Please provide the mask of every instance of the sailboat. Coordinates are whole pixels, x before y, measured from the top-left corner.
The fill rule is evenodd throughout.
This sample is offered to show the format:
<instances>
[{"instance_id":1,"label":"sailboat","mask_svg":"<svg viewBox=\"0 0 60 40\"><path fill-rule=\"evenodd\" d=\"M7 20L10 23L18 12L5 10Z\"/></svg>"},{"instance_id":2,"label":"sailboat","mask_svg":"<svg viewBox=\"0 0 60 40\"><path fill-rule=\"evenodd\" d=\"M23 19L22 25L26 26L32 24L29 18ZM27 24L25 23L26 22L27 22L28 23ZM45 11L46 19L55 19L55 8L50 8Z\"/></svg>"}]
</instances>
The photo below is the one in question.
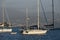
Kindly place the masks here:
<instances>
[{"instance_id":1,"label":"sailboat","mask_svg":"<svg viewBox=\"0 0 60 40\"><path fill-rule=\"evenodd\" d=\"M12 32L12 28L8 26L11 26L6 22L5 21L5 17L4 19L5 13L4 2L1 3L3 3L2 8L3 19L3 23L0 23L0 33L3 32Z\"/></svg>"},{"instance_id":2,"label":"sailboat","mask_svg":"<svg viewBox=\"0 0 60 40\"><path fill-rule=\"evenodd\" d=\"M28 27L29 27L28 24L29 19L27 15L27 28L26 30L23 30L22 34L34 34L32 35L37 34L42 35L46 34L48 30L44 29L46 30L40 29L40 27L39 23L40 25L39 20L39 2L41 1L37 0L38 2L37 1L38 5L38 21L37 26L38 24L38 29L34 29L30 30ZM27 13L28 9L26 12L28 16L28 11Z\"/></svg>"},{"instance_id":3,"label":"sailboat","mask_svg":"<svg viewBox=\"0 0 60 40\"><path fill-rule=\"evenodd\" d=\"M52 24L43 25L50 29L55 29L54 26L54 0L52 0Z\"/></svg>"}]
</instances>

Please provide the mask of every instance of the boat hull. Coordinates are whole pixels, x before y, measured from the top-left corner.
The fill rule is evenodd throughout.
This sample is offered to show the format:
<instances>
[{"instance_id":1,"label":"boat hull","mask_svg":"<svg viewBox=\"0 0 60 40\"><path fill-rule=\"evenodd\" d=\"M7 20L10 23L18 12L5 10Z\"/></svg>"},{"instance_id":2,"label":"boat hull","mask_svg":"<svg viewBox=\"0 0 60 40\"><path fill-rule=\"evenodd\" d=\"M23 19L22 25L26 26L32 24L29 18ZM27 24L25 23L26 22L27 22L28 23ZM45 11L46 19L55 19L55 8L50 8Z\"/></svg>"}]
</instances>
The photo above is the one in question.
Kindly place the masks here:
<instances>
[{"instance_id":1,"label":"boat hull","mask_svg":"<svg viewBox=\"0 0 60 40\"><path fill-rule=\"evenodd\" d=\"M38 34L43 35L47 33L47 30L25 30L24 29L23 34Z\"/></svg>"},{"instance_id":2,"label":"boat hull","mask_svg":"<svg viewBox=\"0 0 60 40\"><path fill-rule=\"evenodd\" d=\"M12 32L12 29L0 29L0 33L3 32Z\"/></svg>"}]
</instances>

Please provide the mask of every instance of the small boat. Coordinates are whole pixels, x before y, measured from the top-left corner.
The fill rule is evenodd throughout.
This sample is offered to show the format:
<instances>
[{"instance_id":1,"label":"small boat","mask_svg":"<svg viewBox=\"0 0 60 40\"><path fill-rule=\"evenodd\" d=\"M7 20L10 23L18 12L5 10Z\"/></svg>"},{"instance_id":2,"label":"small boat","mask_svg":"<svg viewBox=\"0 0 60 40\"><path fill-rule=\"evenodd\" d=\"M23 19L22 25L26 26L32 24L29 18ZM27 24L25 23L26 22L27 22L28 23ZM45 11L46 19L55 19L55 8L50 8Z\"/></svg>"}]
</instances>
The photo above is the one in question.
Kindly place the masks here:
<instances>
[{"instance_id":1,"label":"small boat","mask_svg":"<svg viewBox=\"0 0 60 40\"><path fill-rule=\"evenodd\" d=\"M3 19L3 23L0 23L0 33L3 32L12 32L12 30L11 25L6 22L5 21L5 17L4 19L5 15L5 11L6 11L4 7L5 3L4 5L4 2L2 2L2 9ZM8 17L7 14L6 16Z\"/></svg>"},{"instance_id":2,"label":"small boat","mask_svg":"<svg viewBox=\"0 0 60 40\"><path fill-rule=\"evenodd\" d=\"M8 25L5 21L3 25L3 22L0 26L0 32L12 32L12 28L10 26L9 28L9 23Z\"/></svg>"},{"instance_id":3,"label":"small boat","mask_svg":"<svg viewBox=\"0 0 60 40\"><path fill-rule=\"evenodd\" d=\"M12 36L13 35L17 34L17 32L11 32Z\"/></svg>"}]
</instances>

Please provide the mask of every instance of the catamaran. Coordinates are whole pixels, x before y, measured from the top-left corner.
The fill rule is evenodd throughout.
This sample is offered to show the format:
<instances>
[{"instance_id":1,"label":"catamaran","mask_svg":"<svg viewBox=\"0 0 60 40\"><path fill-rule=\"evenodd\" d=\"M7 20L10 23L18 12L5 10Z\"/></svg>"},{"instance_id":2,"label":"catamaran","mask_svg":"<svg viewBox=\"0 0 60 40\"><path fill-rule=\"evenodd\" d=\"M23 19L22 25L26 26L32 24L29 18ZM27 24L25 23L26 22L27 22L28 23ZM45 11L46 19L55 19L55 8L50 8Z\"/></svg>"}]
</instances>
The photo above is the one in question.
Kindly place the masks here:
<instances>
[{"instance_id":1,"label":"catamaran","mask_svg":"<svg viewBox=\"0 0 60 40\"><path fill-rule=\"evenodd\" d=\"M38 29L32 29L32 30L28 28L29 27L28 24L29 19L28 14L28 10L26 10L26 15L27 13L26 17L27 16L26 22L27 24L27 29L25 30L23 30L22 34L37 34L42 35L46 34L48 30L44 29L46 30L40 29L40 26L39 19L40 21L39 17L40 19L39 15L40 11L39 13L39 2L41 1L37 0L38 8L37 6L38 12L38 21L37 26L38 24Z\"/></svg>"},{"instance_id":2,"label":"catamaran","mask_svg":"<svg viewBox=\"0 0 60 40\"><path fill-rule=\"evenodd\" d=\"M12 30L11 25L10 25L6 22L5 21L5 17L4 19L5 13L5 6L4 8L5 3L4 5L5 2L3 0L2 5L2 9L3 19L3 23L0 23L0 33L3 32L12 32Z\"/></svg>"}]
</instances>

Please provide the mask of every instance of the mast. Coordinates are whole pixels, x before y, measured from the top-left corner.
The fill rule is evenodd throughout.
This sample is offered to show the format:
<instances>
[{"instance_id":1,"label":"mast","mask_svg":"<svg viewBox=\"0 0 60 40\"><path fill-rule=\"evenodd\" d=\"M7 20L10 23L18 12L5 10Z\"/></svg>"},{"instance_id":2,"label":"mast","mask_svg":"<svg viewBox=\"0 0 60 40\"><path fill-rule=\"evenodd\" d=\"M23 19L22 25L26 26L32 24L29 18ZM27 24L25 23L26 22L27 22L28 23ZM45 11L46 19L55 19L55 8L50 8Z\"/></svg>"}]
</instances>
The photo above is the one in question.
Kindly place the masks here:
<instances>
[{"instance_id":1,"label":"mast","mask_svg":"<svg viewBox=\"0 0 60 40\"><path fill-rule=\"evenodd\" d=\"M53 21L53 29L54 27L54 0L52 0L52 15L53 19L52 17Z\"/></svg>"},{"instance_id":2,"label":"mast","mask_svg":"<svg viewBox=\"0 0 60 40\"><path fill-rule=\"evenodd\" d=\"M2 2L2 8L3 20L3 25L5 21L4 14L4 9L5 11L4 6L4 2L5 4L4 0Z\"/></svg>"},{"instance_id":3,"label":"mast","mask_svg":"<svg viewBox=\"0 0 60 40\"><path fill-rule=\"evenodd\" d=\"M37 0L37 4L38 16L38 31L39 29L39 23L40 25L39 20L39 12L40 14L39 10L40 12L39 7L40 7L39 2L41 1Z\"/></svg>"},{"instance_id":4,"label":"mast","mask_svg":"<svg viewBox=\"0 0 60 40\"><path fill-rule=\"evenodd\" d=\"M26 8L26 29L28 29L29 24L28 21L29 23L28 12L28 8Z\"/></svg>"}]
</instances>

